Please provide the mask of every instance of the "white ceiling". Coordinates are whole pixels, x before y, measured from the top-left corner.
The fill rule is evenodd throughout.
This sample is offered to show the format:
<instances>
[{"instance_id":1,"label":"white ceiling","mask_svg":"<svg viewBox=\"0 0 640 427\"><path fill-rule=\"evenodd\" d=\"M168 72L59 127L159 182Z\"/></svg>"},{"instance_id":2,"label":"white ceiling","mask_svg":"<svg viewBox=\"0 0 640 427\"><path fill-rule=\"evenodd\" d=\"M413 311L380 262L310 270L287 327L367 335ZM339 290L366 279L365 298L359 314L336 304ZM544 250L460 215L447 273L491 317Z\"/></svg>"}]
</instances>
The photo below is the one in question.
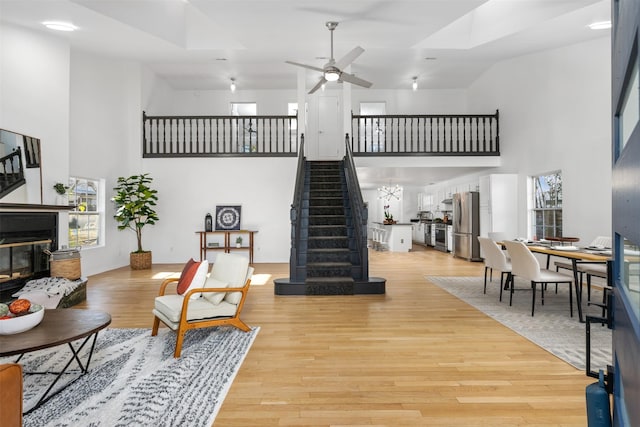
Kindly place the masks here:
<instances>
[{"instance_id":1,"label":"white ceiling","mask_svg":"<svg viewBox=\"0 0 640 427\"><path fill-rule=\"evenodd\" d=\"M495 63L505 59L608 35L607 31L593 31L586 27L590 22L610 20L610 0L252 0L0 0L0 21L22 26L67 38L73 47L115 57L141 61L175 89L227 89L231 78L235 78L239 89L296 89L298 67L284 63L288 60L323 67L330 55L330 35L325 25L328 20L340 22L334 33L334 55L337 60L357 45L366 49L351 66L351 72L373 83L372 89L409 89L413 77L417 75L420 89L464 89ZM71 33L58 33L43 27L43 21L64 21L73 23L79 29ZM308 71L306 87L310 88L318 81L319 73ZM425 176L418 180L423 183L437 181L439 177ZM402 173L392 170L381 179ZM354 90L365 90L354 85Z\"/></svg>"},{"instance_id":2,"label":"white ceiling","mask_svg":"<svg viewBox=\"0 0 640 427\"><path fill-rule=\"evenodd\" d=\"M511 57L603 36L602 32L589 30L586 25L594 21L609 20L611 0L264 0L0 0L0 20L42 31L53 32L43 26L42 21L70 21L79 28L74 33L55 33L61 37L67 37L74 47L114 56L142 61L177 89L227 89L231 77L237 80L239 89L295 89L297 67L284 63L289 60L323 67L330 55L330 38L325 21L339 21L334 34L334 55L337 59L358 45L366 50L353 64L351 72L374 83L372 88L387 89L409 88L413 75L418 77L421 88L465 88L495 62ZM309 87L316 83L319 74L309 71Z\"/></svg>"}]
</instances>

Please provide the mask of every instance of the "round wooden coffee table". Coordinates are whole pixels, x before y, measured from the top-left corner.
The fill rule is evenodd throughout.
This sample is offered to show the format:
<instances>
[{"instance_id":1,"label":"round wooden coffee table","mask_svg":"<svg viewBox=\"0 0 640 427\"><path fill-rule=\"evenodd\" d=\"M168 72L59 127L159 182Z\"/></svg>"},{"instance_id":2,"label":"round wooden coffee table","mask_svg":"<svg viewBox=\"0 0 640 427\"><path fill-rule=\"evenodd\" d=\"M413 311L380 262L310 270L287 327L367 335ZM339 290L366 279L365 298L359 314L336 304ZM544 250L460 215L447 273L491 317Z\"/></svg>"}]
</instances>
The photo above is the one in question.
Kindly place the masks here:
<instances>
[{"instance_id":1,"label":"round wooden coffee table","mask_svg":"<svg viewBox=\"0 0 640 427\"><path fill-rule=\"evenodd\" d=\"M80 368L80 376L86 374L88 370L98 332L108 326L111 322L111 315L105 312L94 310L76 309L69 308L65 309L46 309L43 319L39 325L27 331L11 335L0 335L0 357L19 355L16 364L20 361L24 354L61 345L68 344L72 354L68 362L60 372L53 372L58 375L53 382L41 397L37 403L25 413L30 412L44 403L59 391L50 393L56 383L75 359ZM80 359L79 353L93 336L91 346L84 363ZM74 346L74 341L78 341Z\"/></svg>"}]
</instances>

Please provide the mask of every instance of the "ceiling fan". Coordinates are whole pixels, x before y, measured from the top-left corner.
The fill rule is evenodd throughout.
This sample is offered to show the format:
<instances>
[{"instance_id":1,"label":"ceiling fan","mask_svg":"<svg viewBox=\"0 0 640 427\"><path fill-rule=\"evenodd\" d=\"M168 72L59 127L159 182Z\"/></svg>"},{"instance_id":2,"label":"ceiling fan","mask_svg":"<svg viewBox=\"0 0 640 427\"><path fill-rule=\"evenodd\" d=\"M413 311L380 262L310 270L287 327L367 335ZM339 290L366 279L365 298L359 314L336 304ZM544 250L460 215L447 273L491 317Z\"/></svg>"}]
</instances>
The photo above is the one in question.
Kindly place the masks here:
<instances>
[{"instance_id":1,"label":"ceiling fan","mask_svg":"<svg viewBox=\"0 0 640 427\"><path fill-rule=\"evenodd\" d=\"M318 90L324 83L336 81L346 82L367 88L371 87L372 83L358 77L352 74L342 71L346 67L352 63L358 56L364 52L364 49L358 46L353 49L338 61L335 61L333 54L333 33L339 22L330 21L325 24L331 33L331 56L328 63L322 68L290 61L285 61L286 63L321 72L324 74L319 81L308 93L311 94Z\"/></svg>"}]
</instances>

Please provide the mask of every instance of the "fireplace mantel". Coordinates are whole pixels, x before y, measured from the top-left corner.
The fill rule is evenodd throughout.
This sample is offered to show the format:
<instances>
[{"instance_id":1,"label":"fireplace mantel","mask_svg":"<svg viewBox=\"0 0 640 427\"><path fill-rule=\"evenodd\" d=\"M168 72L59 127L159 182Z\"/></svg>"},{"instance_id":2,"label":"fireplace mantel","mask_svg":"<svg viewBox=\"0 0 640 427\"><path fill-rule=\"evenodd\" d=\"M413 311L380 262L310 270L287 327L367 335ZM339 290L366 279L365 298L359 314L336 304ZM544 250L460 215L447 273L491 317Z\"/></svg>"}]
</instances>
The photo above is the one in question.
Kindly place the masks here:
<instances>
[{"instance_id":1,"label":"fireplace mantel","mask_svg":"<svg viewBox=\"0 0 640 427\"><path fill-rule=\"evenodd\" d=\"M0 211L5 209L10 210L33 210L56 211L65 211L74 209L75 206L59 205L32 204L27 203L0 203Z\"/></svg>"}]
</instances>

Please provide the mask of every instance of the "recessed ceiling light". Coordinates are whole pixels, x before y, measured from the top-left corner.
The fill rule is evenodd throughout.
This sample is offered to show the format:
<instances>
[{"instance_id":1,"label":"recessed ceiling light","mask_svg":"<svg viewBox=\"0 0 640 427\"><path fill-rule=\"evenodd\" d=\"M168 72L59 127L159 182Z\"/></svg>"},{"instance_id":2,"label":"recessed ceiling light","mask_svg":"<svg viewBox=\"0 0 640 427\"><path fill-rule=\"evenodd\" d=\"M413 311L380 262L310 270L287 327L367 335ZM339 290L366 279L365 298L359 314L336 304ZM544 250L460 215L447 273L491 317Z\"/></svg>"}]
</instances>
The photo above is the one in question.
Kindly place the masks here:
<instances>
[{"instance_id":1,"label":"recessed ceiling light","mask_svg":"<svg viewBox=\"0 0 640 427\"><path fill-rule=\"evenodd\" d=\"M599 30L610 29L612 25L610 21L601 21L599 22L595 22L588 25L589 28L593 30Z\"/></svg>"},{"instance_id":2,"label":"recessed ceiling light","mask_svg":"<svg viewBox=\"0 0 640 427\"><path fill-rule=\"evenodd\" d=\"M59 31L65 31L69 32L77 30L79 28L74 25L70 23L62 22L46 21L48 22L43 22L43 23L47 28Z\"/></svg>"},{"instance_id":3,"label":"recessed ceiling light","mask_svg":"<svg viewBox=\"0 0 640 427\"><path fill-rule=\"evenodd\" d=\"M426 57L423 59L428 60L435 60L438 58L434 57Z\"/></svg>"}]
</instances>

